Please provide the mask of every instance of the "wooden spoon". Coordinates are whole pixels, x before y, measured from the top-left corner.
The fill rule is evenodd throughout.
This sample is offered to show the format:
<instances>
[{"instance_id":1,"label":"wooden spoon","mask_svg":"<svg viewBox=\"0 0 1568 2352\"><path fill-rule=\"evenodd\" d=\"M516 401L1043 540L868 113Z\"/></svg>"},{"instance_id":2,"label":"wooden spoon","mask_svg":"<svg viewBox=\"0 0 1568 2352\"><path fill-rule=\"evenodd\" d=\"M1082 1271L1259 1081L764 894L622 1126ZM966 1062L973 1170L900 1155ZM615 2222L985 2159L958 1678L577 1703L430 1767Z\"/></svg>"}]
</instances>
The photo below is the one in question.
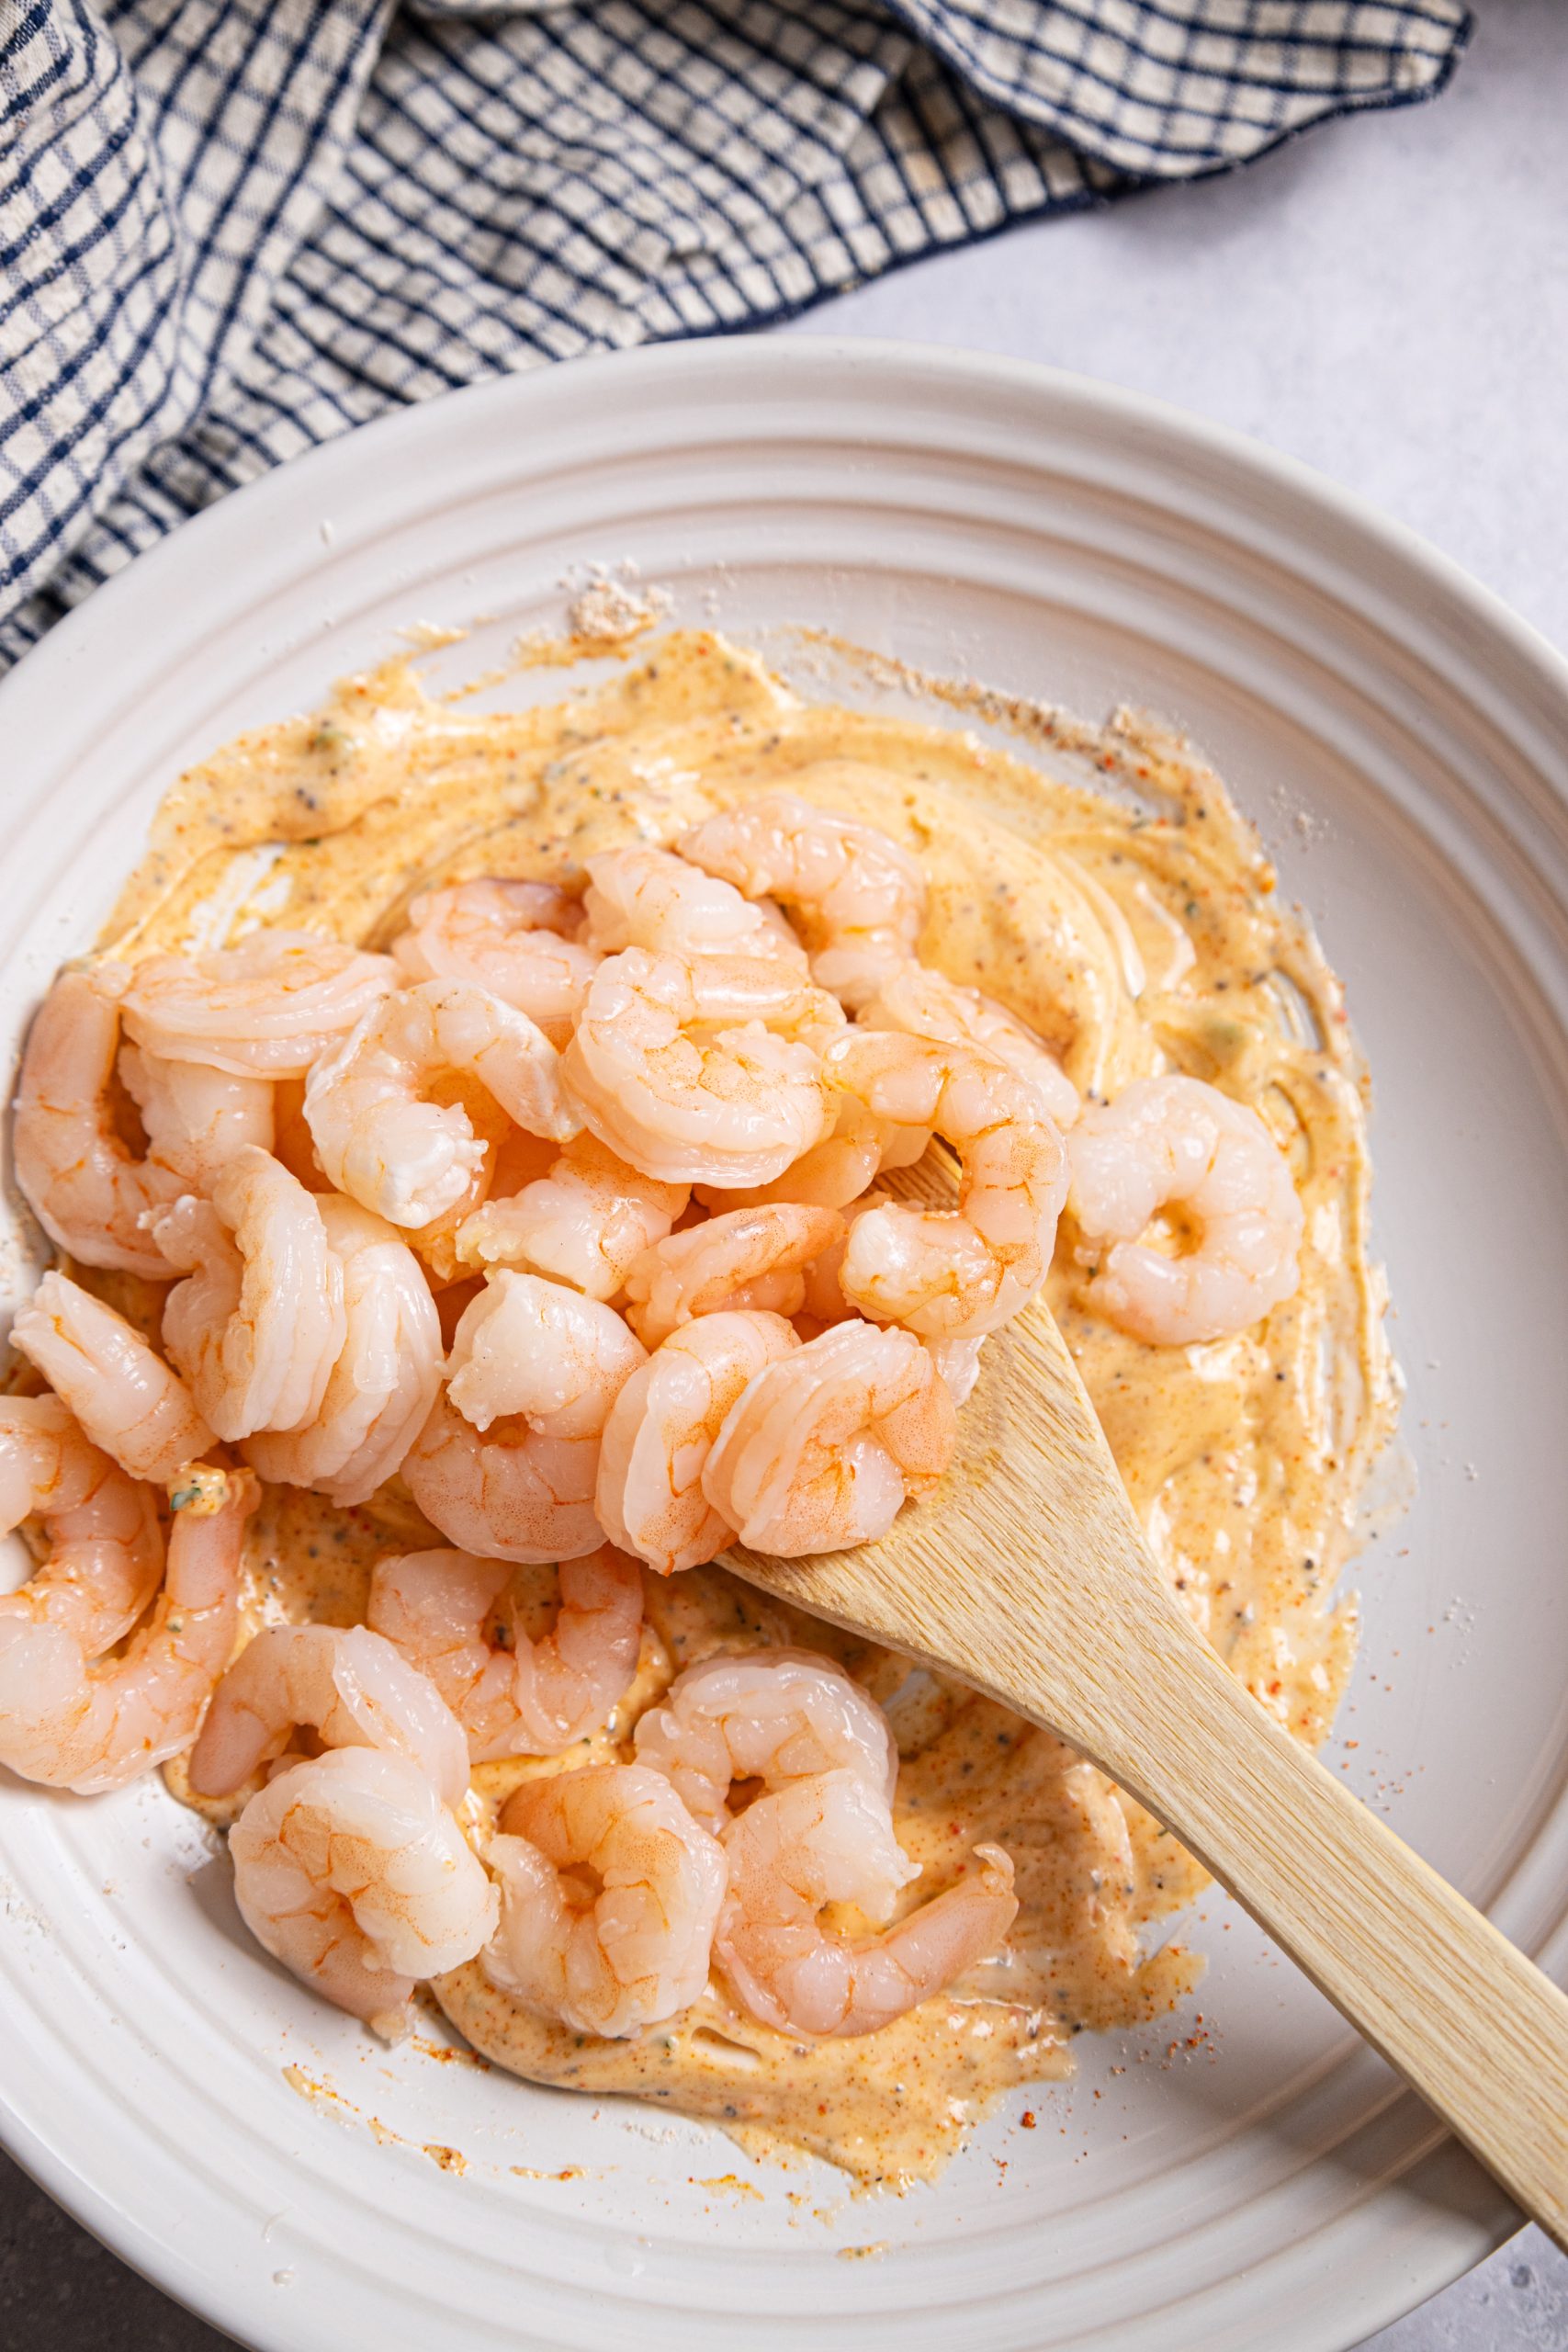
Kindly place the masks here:
<instances>
[{"instance_id":1,"label":"wooden spoon","mask_svg":"<svg viewBox=\"0 0 1568 2352\"><path fill-rule=\"evenodd\" d=\"M805 1559L781 1560L737 1548L722 1563L778 1597L961 1679L1066 1740L1147 1807L1229 1890L1550 2235L1568 2251L1568 1998L1252 1700L1193 1627L1148 1550L1084 1386L1051 1314L1039 1303L987 1341L976 1390L960 1418L959 1456L936 1493L906 1508L881 1543Z\"/></svg>"}]
</instances>

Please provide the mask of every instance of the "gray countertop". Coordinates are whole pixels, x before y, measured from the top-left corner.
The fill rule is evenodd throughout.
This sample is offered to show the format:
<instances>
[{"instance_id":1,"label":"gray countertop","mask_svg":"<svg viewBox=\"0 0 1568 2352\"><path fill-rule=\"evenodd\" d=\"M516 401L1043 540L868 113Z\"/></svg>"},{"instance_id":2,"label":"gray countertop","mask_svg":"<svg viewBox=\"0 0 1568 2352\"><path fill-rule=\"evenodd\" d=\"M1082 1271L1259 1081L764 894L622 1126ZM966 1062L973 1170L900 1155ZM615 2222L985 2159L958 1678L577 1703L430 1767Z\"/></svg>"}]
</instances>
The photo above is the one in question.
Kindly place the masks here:
<instances>
[{"instance_id":1,"label":"gray countertop","mask_svg":"<svg viewBox=\"0 0 1568 2352\"><path fill-rule=\"evenodd\" d=\"M926 262L823 308L791 332L887 335L962 345L1052 362L1156 394L1254 435L1316 466L1415 527L1489 584L1560 646L1568 646L1568 12L1562 0L1481 0L1475 44L1450 90L1437 105L1326 126L1240 175L1128 202L1110 212L1021 229L992 243ZM209 2352L223 2340L129 2273L0 2158L0 2344L71 2352ZM1373 2339L1377 2352L1562 2352L1568 2344L1568 2262L1532 2230L1423 2310Z\"/></svg>"}]
</instances>

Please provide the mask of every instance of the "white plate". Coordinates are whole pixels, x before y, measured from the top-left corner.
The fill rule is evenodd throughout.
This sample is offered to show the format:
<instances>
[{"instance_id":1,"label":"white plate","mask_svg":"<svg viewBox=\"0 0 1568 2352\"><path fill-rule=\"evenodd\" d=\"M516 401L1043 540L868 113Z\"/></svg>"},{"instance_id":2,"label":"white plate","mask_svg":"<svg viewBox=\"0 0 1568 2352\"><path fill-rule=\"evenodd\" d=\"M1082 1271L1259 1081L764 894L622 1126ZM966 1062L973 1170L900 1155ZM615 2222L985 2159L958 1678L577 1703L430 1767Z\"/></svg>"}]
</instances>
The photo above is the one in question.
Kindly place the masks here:
<instances>
[{"instance_id":1,"label":"white plate","mask_svg":"<svg viewBox=\"0 0 1568 2352\"><path fill-rule=\"evenodd\" d=\"M61 956L86 943L167 782L225 736L317 698L335 673L384 653L400 624L496 616L442 671L486 663L518 628L558 619L570 567L630 558L673 590L678 614L747 632L791 619L1093 714L1127 696L1184 722L1216 758L1321 924L1377 1075L1378 1230L1391 1267L1421 1498L1405 1528L1365 1564L1366 1652L1330 1758L1527 1950L1564 1960L1568 1457L1568 843L1563 803L1568 671L1518 623L1429 551L1297 469L1212 428L1070 377L905 347L739 340L581 363L464 392L354 435L223 503L109 587L23 663L0 694L5 896L0 1055ZM151 1786L88 1803L0 1788L6 2142L63 2202L163 2286L252 2345L276 2347L639 2346L647 2352L806 2352L807 2346L967 2352L1333 2351L1388 2322L1498 2242L1511 2211L1243 1918L1212 1899L1193 1930L1213 1962L1200 2001L1213 2041L1167 2061L1190 2018L1083 2050L1079 2086L1012 2102L935 2191L858 2203L826 2169L756 2170L716 2132L642 2108L587 2101L378 2045L305 1996L248 1945L203 1831ZM423 2145L460 2150L468 2170L444 2169Z\"/></svg>"}]
</instances>

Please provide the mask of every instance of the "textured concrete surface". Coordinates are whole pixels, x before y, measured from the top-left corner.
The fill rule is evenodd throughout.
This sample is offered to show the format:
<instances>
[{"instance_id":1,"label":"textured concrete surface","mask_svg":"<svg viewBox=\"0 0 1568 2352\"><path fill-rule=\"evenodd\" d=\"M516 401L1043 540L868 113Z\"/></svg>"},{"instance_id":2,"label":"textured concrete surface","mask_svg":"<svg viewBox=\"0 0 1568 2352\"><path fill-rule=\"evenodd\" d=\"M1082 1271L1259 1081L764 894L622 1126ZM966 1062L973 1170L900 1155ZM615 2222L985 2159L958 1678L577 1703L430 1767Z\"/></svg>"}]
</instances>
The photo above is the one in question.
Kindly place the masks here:
<instances>
[{"instance_id":1,"label":"textured concrete surface","mask_svg":"<svg viewBox=\"0 0 1568 2352\"><path fill-rule=\"evenodd\" d=\"M1452 89L1436 107L1329 126L1239 177L1132 202L1108 214L1021 230L994 244L926 263L828 307L794 331L895 335L1003 351L1060 364L1156 393L1244 429L1319 467L1416 527L1483 579L1559 644L1568 648L1568 427L1563 389L1568 340L1568 10L1560 0L1480 0L1478 39ZM123 2268L0 2158L0 2346L90 2352L209 2352L223 2340ZM1432 2303L1372 2340L1378 2352L1564 2352L1568 2345L1568 2263L1531 2231Z\"/></svg>"}]
</instances>

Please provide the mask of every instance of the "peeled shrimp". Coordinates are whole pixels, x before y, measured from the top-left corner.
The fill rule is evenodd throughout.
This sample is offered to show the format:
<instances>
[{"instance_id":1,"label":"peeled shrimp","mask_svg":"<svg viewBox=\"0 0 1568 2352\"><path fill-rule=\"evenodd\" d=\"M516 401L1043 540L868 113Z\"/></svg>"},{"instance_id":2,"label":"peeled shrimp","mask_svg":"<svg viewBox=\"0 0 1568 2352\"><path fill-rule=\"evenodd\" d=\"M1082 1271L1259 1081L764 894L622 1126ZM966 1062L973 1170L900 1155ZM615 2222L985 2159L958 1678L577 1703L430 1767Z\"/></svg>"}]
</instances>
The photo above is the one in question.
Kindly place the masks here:
<instances>
[{"instance_id":1,"label":"peeled shrimp","mask_svg":"<svg viewBox=\"0 0 1568 2352\"><path fill-rule=\"evenodd\" d=\"M190 1782L199 1794L225 1796L290 1747L295 1730L308 1726L328 1748L370 1747L404 1756L430 1781L446 1806L458 1804L468 1788L468 1753L462 1731L434 1680L379 1634L359 1624L346 1629L321 1624L276 1624L257 1633L221 1678L189 1761Z\"/></svg>"},{"instance_id":2,"label":"peeled shrimp","mask_svg":"<svg viewBox=\"0 0 1568 2352\"><path fill-rule=\"evenodd\" d=\"M396 1471L428 1417L441 1384L443 1348L439 1317L423 1271L398 1233L384 1221L341 1196L324 1195L316 1201L330 1250L342 1269L345 1337L313 1419L289 1432L258 1432L244 1442L245 1456L268 1481L316 1489L342 1507L363 1502Z\"/></svg>"},{"instance_id":3,"label":"peeled shrimp","mask_svg":"<svg viewBox=\"0 0 1568 2352\"><path fill-rule=\"evenodd\" d=\"M556 1046L563 1046L577 1017L589 979L602 956L577 936L582 922L582 908L556 886L534 881L480 878L417 896L409 908L409 929L392 943L391 954L407 978L457 980L479 987L529 1017Z\"/></svg>"},{"instance_id":4,"label":"peeled shrimp","mask_svg":"<svg viewBox=\"0 0 1568 2352\"><path fill-rule=\"evenodd\" d=\"M644 1252L626 1272L627 1321L649 1349L693 1318L721 1309L771 1311L788 1317L801 1308L807 1285L803 1270L844 1237L843 1222L834 1210L780 1204L728 1213L669 1237Z\"/></svg>"},{"instance_id":5,"label":"peeled shrimp","mask_svg":"<svg viewBox=\"0 0 1568 2352\"><path fill-rule=\"evenodd\" d=\"M239 1148L253 1145L270 1151L275 1141L274 1085L268 1079L234 1075L197 1061L166 1060L128 1044L120 1050L118 1071L136 1105L148 1137L148 1166L168 1170L175 1192L208 1193L228 1161Z\"/></svg>"},{"instance_id":6,"label":"peeled shrimp","mask_svg":"<svg viewBox=\"0 0 1568 2352\"><path fill-rule=\"evenodd\" d=\"M922 1158L932 1137L929 1126L908 1127L876 1116L852 1094L840 1093L831 1132L767 1185L744 1188L697 1186L696 1196L704 1206L717 1210L760 1207L784 1202L846 1210L862 1197L881 1172L914 1165Z\"/></svg>"},{"instance_id":7,"label":"peeled shrimp","mask_svg":"<svg viewBox=\"0 0 1568 2352\"><path fill-rule=\"evenodd\" d=\"M907 1496L933 1486L953 1457L957 1423L952 1397L929 1353L910 1333L846 1320L754 1375L727 1417L702 1472L703 1494L750 1548L795 1557L874 1540L886 1532Z\"/></svg>"},{"instance_id":8,"label":"peeled shrimp","mask_svg":"<svg viewBox=\"0 0 1568 2352\"><path fill-rule=\"evenodd\" d=\"M807 930L813 977L852 1010L864 1002L891 967L914 955L925 912L927 882L917 860L882 831L785 794L775 792L705 820L680 839L680 854L706 871L732 883L749 898L771 897L797 910Z\"/></svg>"},{"instance_id":9,"label":"peeled shrimp","mask_svg":"<svg viewBox=\"0 0 1568 2352\"><path fill-rule=\"evenodd\" d=\"M167 1167L136 1158L116 1130L108 1093L119 1037L119 1011L87 972L62 972L33 1018L25 1047L14 1117L13 1157L17 1184L50 1238L81 1261L160 1279L175 1271L147 1230L147 1221L183 1188Z\"/></svg>"},{"instance_id":10,"label":"peeled shrimp","mask_svg":"<svg viewBox=\"0 0 1568 2352\"><path fill-rule=\"evenodd\" d=\"M961 1408L968 1400L977 1382L985 1335L946 1340L927 1340L925 1343L956 1408Z\"/></svg>"},{"instance_id":11,"label":"peeled shrimp","mask_svg":"<svg viewBox=\"0 0 1568 2352\"><path fill-rule=\"evenodd\" d=\"M690 1202L686 1184L663 1183L630 1167L590 1133L569 1142L546 1173L506 1199L493 1197L464 1222L456 1238L459 1261L480 1267L501 1264L535 1272L571 1284L592 1298L607 1301L621 1290L631 1264L649 1246L663 1239Z\"/></svg>"},{"instance_id":12,"label":"peeled shrimp","mask_svg":"<svg viewBox=\"0 0 1568 2352\"><path fill-rule=\"evenodd\" d=\"M0 1398L0 1533L8 1533L28 1517L41 1517L50 1554L22 1589L0 1599L0 1643L6 1620L56 1626L77 1644L84 1657L99 1656L130 1632L156 1590L164 1567L164 1544L152 1494L133 1481L88 1440L64 1404L55 1396Z\"/></svg>"},{"instance_id":13,"label":"peeled shrimp","mask_svg":"<svg viewBox=\"0 0 1568 2352\"><path fill-rule=\"evenodd\" d=\"M724 1833L729 1883L713 1949L749 2011L781 2032L813 2037L859 2036L875 2031L947 1986L997 1947L1017 1914L1011 1861L998 1845L976 1847L980 1870L879 1934L853 1938L822 1928L817 1916L828 1904L852 1902L875 1922L889 1918L898 1889L919 1874L897 1847L887 1805L850 1770L834 1770L795 1781L752 1804Z\"/></svg>"},{"instance_id":14,"label":"peeled shrimp","mask_svg":"<svg viewBox=\"0 0 1568 2352\"><path fill-rule=\"evenodd\" d=\"M235 947L188 956L160 954L145 959L123 978L119 1005L128 1033L145 1051L170 1060L198 1062L239 1076L275 1079L301 1076L394 985L397 971L389 957L363 953L324 935L304 931L263 930Z\"/></svg>"},{"instance_id":15,"label":"peeled shrimp","mask_svg":"<svg viewBox=\"0 0 1568 2352\"><path fill-rule=\"evenodd\" d=\"M1066 1187L1066 1163L1060 1135L1031 1084L976 1049L886 1032L855 1030L829 1048L824 1063L833 1079L882 1115L935 1129L957 1149L963 1170L957 1210L937 1210L888 1202L855 1220L839 1275L845 1297L866 1315L936 1339L969 1338L999 1327L1028 1303L1046 1277Z\"/></svg>"},{"instance_id":16,"label":"peeled shrimp","mask_svg":"<svg viewBox=\"0 0 1568 2352\"><path fill-rule=\"evenodd\" d=\"M1153 1345L1179 1345L1223 1338L1252 1325L1296 1291L1304 1216L1289 1165L1257 1113L1195 1078L1169 1074L1134 1081L1108 1106L1091 1105L1069 1140L1073 1209L1086 1244L1104 1243L1088 1295L1098 1310L1128 1333ZM1198 1247L1173 1259L1137 1239L1157 1210L1179 1204L1201 1228Z\"/></svg>"},{"instance_id":17,"label":"peeled shrimp","mask_svg":"<svg viewBox=\"0 0 1568 2352\"><path fill-rule=\"evenodd\" d=\"M174 1513L164 1586L152 1615L116 1659L103 1657L102 1623L85 1633L77 1622L61 1622L49 1610L36 1615L23 1592L0 1602L0 1761L28 1779L87 1793L115 1788L187 1747L232 1648L238 1615L240 1560L244 1522L257 1503L257 1483L248 1472L228 1473L220 1509L205 1516L185 1509Z\"/></svg>"},{"instance_id":18,"label":"peeled shrimp","mask_svg":"<svg viewBox=\"0 0 1568 2352\"><path fill-rule=\"evenodd\" d=\"M484 1947L493 1932L499 1905L495 1891L429 1776L404 1755L360 1746L339 1748L288 1768L251 1799L229 1834L237 1905L258 1942L314 1991L392 2036L403 2028L405 2004L415 1983L459 1965Z\"/></svg>"},{"instance_id":19,"label":"peeled shrimp","mask_svg":"<svg viewBox=\"0 0 1568 2352\"><path fill-rule=\"evenodd\" d=\"M482 1964L498 1987L581 2032L610 2038L625 2037L686 2008L706 1988L712 1937L726 1887L725 1861L718 1843L694 1822L664 1776L636 1765L595 1767L526 1782L510 1799L503 1816L505 1833L492 1840L487 1860L501 1889L501 1923ZM598 1892L584 1890L581 1877L591 1871L599 1882Z\"/></svg>"},{"instance_id":20,"label":"peeled shrimp","mask_svg":"<svg viewBox=\"0 0 1568 2352\"><path fill-rule=\"evenodd\" d=\"M218 1436L231 1442L260 1430L299 1430L315 1419L346 1335L343 1267L330 1245L319 1201L267 1153L252 1146L236 1154L217 1182L210 1203L187 1194L157 1218L153 1236L173 1265L189 1272L166 1300L163 1320L164 1341L189 1385L198 1409Z\"/></svg>"},{"instance_id":21,"label":"peeled shrimp","mask_svg":"<svg viewBox=\"0 0 1568 2352\"><path fill-rule=\"evenodd\" d=\"M12 1344L39 1370L79 1422L88 1438L133 1478L164 1483L211 1450L215 1440L185 1384L125 1318L57 1271L45 1274L29 1305L16 1317L11 1332Z\"/></svg>"},{"instance_id":22,"label":"peeled shrimp","mask_svg":"<svg viewBox=\"0 0 1568 2352\"><path fill-rule=\"evenodd\" d=\"M519 1126L563 1141L581 1125L563 1101L557 1051L528 1017L470 982L434 980L414 985L373 1006L342 1045L317 1062L307 1080L304 1113L322 1168L337 1188L394 1224L417 1228L430 1224L465 1197L485 1150L463 1108L423 1099L441 1078L463 1073L478 1080Z\"/></svg>"},{"instance_id":23,"label":"peeled shrimp","mask_svg":"<svg viewBox=\"0 0 1568 2352\"><path fill-rule=\"evenodd\" d=\"M809 1775L845 1770L887 1807L892 1804L898 1757L884 1713L845 1671L816 1652L779 1648L708 1657L677 1676L661 1703L640 1716L634 1735L637 1760L665 1773L695 1819L717 1835L731 1818L728 1801L732 1783L757 1778L770 1792Z\"/></svg>"},{"instance_id":24,"label":"peeled shrimp","mask_svg":"<svg viewBox=\"0 0 1568 2352\"><path fill-rule=\"evenodd\" d=\"M1032 1085L1048 1116L1064 1131L1072 1125L1080 1110L1078 1092L1046 1046L1003 1005L976 989L956 984L931 967L912 961L892 967L857 1016L860 1024L870 1029L897 1032L952 1045L974 1044Z\"/></svg>"},{"instance_id":25,"label":"peeled shrimp","mask_svg":"<svg viewBox=\"0 0 1568 2352\"><path fill-rule=\"evenodd\" d=\"M373 1572L367 1614L369 1623L433 1679L467 1735L469 1758L476 1763L516 1755L558 1755L602 1725L632 1681L638 1664L642 1614L642 1579L636 1563L608 1546L559 1566L559 1607L555 1628L540 1641L531 1643L504 1607L512 1566L444 1549L381 1559ZM500 1616L499 1639L487 1639L486 1627Z\"/></svg>"},{"instance_id":26,"label":"peeled shrimp","mask_svg":"<svg viewBox=\"0 0 1568 2352\"><path fill-rule=\"evenodd\" d=\"M622 1386L603 1432L594 1499L598 1520L610 1538L665 1576L714 1559L734 1540L734 1526L710 1504L702 1487L702 1470L726 1417L754 1374L794 1351L800 1344L788 1321L768 1313L737 1312L710 1314L673 1333Z\"/></svg>"},{"instance_id":27,"label":"peeled shrimp","mask_svg":"<svg viewBox=\"0 0 1568 2352\"><path fill-rule=\"evenodd\" d=\"M489 1275L484 1290L465 1307L454 1335L446 1395L439 1399L403 1465L404 1480L423 1515L460 1550L512 1561L557 1562L594 1551L604 1539L592 1504L602 1431L618 1392L646 1357L641 1345L608 1306L540 1277L502 1270Z\"/></svg>"},{"instance_id":28,"label":"peeled shrimp","mask_svg":"<svg viewBox=\"0 0 1568 2352\"><path fill-rule=\"evenodd\" d=\"M608 958L596 973L563 1065L567 1083L589 1126L613 1151L662 1182L745 1185L768 1182L819 1139L831 1120L829 1092L821 1073L820 1045L840 1017L834 1002L777 962L717 956L691 957L633 948Z\"/></svg>"},{"instance_id":29,"label":"peeled shrimp","mask_svg":"<svg viewBox=\"0 0 1568 2352\"><path fill-rule=\"evenodd\" d=\"M617 953L629 946L689 955L733 955L775 958L805 973L807 955L776 907L755 904L733 887L667 851L634 844L607 852L586 861L591 883L584 900L589 941L604 953Z\"/></svg>"}]
</instances>

